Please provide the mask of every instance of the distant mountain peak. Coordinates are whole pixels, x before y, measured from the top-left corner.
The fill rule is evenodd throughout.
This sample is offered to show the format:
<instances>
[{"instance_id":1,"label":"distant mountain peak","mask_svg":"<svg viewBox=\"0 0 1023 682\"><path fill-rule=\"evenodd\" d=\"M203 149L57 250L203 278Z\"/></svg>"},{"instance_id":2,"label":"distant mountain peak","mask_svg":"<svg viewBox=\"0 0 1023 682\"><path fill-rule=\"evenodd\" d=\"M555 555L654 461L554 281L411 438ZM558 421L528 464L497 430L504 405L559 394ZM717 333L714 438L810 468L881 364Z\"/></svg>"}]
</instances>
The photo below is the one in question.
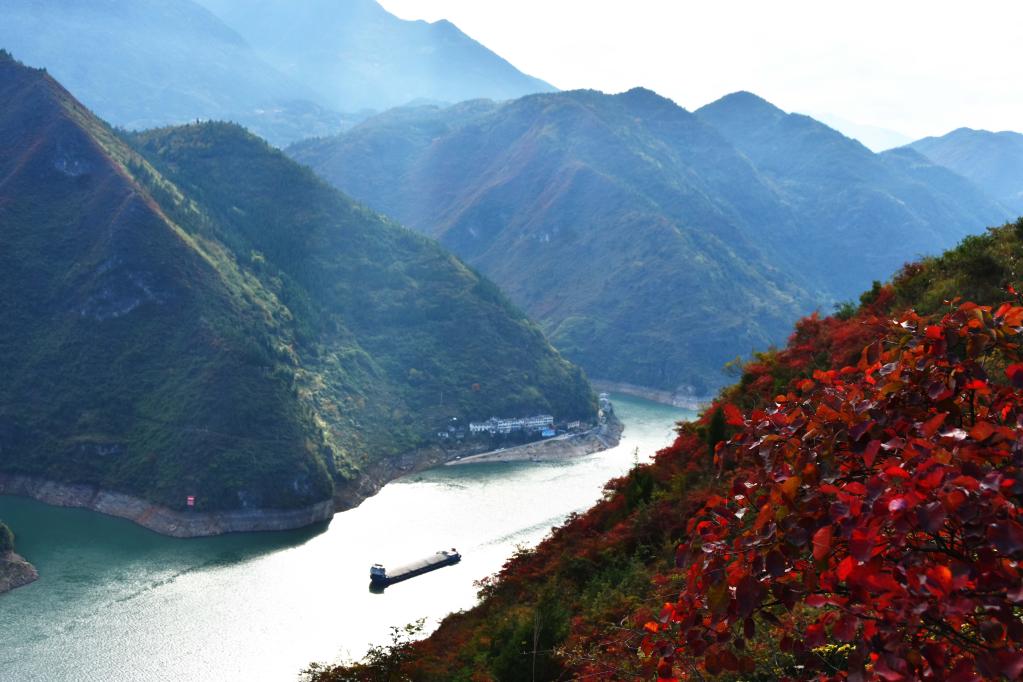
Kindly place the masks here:
<instances>
[{"instance_id":1,"label":"distant mountain peak","mask_svg":"<svg viewBox=\"0 0 1023 682\"><path fill-rule=\"evenodd\" d=\"M647 87L638 86L630 89L621 94L628 96L634 96L654 97L660 99L667 99Z\"/></svg>"},{"instance_id":2,"label":"distant mountain peak","mask_svg":"<svg viewBox=\"0 0 1023 682\"><path fill-rule=\"evenodd\" d=\"M995 132L962 127L939 137L928 137L914 142L909 146L932 161L966 177L1002 203L1015 213L1023 213L1023 134L1009 131Z\"/></svg>"},{"instance_id":3,"label":"distant mountain peak","mask_svg":"<svg viewBox=\"0 0 1023 682\"><path fill-rule=\"evenodd\" d=\"M644 87L613 95L587 90L540 94L474 108L388 111L339 137L292 146L288 151L347 192L408 225L436 237L498 281L515 301L543 324L560 348L599 378L672 391L686 385L699 395L715 386L721 365L735 355L779 339L793 312L842 299L917 254L948 245L1001 213L968 183L910 153L879 156L810 117L786 113L750 92L735 93L700 111L701 118ZM751 313L740 318L721 310L721 300L735 301Z\"/></svg>"},{"instance_id":4,"label":"distant mountain peak","mask_svg":"<svg viewBox=\"0 0 1023 682\"><path fill-rule=\"evenodd\" d=\"M636 87L618 95L621 97L633 101L657 104L674 108L682 108L670 98L665 97L650 89L643 87Z\"/></svg>"},{"instance_id":5,"label":"distant mountain peak","mask_svg":"<svg viewBox=\"0 0 1023 682\"><path fill-rule=\"evenodd\" d=\"M767 100L749 91L742 90L726 95L700 109L729 109L742 110L764 114L785 115L784 111Z\"/></svg>"},{"instance_id":6,"label":"distant mountain peak","mask_svg":"<svg viewBox=\"0 0 1023 682\"><path fill-rule=\"evenodd\" d=\"M372 0L296 2L289 0L199 0L228 24L237 29L264 60L317 93L321 103L344 112L365 109L383 110L422 98L452 102L482 97L498 100L514 99L531 93L556 91L552 85L526 74L445 19L429 22L400 19Z\"/></svg>"}]
</instances>

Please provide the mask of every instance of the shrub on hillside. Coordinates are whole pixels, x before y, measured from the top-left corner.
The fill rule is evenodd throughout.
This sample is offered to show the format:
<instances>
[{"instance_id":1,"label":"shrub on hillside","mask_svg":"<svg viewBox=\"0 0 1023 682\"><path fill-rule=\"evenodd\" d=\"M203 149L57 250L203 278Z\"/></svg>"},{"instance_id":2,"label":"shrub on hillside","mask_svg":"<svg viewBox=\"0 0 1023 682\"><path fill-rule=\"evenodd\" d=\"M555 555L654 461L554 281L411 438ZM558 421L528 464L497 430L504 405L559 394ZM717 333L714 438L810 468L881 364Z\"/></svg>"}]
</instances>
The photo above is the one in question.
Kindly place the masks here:
<instances>
[{"instance_id":1,"label":"shrub on hillside","mask_svg":"<svg viewBox=\"0 0 1023 682\"><path fill-rule=\"evenodd\" d=\"M14 535L10 528L0 521L0 556L14 550Z\"/></svg>"},{"instance_id":2,"label":"shrub on hillside","mask_svg":"<svg viewBox=\"0 0 1023 682\"><path fill-rule=\"evenodd\" d=\"M816 372L764 407L728 420L740 430L715 450L716 461L733 466L723 486L688 523L689 539L679 546L677 561L686 576L683 591L647 624L643 652L660 656L659 678L668 679L691 672L700 675L752 674L765 666L753 653L757 641L775 641L783 657L780 676L835 680L942 680L1019 679L1023 674L1023 511L1023 354L1020 349L1023 309L1007 303L996 309L965 302L936 320L908 312L897 320L874 319L880 333L854 366Z\"/></svg>"}]
</instances>

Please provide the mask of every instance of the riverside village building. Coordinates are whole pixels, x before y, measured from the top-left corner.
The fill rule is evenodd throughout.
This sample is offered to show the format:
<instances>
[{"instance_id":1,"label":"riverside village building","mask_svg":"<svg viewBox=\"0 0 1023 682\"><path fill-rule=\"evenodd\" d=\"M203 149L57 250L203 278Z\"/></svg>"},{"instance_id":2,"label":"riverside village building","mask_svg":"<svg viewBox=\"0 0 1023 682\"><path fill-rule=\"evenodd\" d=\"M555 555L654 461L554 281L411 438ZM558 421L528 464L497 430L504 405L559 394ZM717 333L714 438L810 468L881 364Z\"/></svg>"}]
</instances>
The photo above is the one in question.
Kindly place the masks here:
<instances>
[{"instance_id":1,"label":"riverside village building","mask_svg":"<svg viewBox=\"0 0 1023 682\"><path fill-rule=\"evenodd\" d=\"M507 434L520 431L528 431L543 432L551 430L554 422L553 415L538 415L537 416L517 418L501 418L493 417L483 422L470 422L469 429L472 434L488 433L493 434Z\"/></svg>"}]
</instances>

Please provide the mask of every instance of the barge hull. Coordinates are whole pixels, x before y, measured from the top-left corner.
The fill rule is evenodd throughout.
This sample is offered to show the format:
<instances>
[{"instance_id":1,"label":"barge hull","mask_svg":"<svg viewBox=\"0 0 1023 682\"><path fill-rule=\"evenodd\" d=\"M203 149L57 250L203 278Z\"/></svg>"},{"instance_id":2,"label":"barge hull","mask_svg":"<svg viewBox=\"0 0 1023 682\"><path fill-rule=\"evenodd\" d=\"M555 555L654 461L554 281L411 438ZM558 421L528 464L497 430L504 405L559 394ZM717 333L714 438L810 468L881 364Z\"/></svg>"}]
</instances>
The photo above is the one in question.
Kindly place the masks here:
<instances>
[{"instance_id":1,"label":"barge hull","mask_svg":"<svg viewBox=\"0 0 1023 682\"><path fill-rule=\"evenodd\" d=\"M440 568L458 563L462 557L456 553L440 552L425 559L390 570L384 576L374 575L370 576L373 585L382 587L409 579Z\"/></svg>"}]
</instances>

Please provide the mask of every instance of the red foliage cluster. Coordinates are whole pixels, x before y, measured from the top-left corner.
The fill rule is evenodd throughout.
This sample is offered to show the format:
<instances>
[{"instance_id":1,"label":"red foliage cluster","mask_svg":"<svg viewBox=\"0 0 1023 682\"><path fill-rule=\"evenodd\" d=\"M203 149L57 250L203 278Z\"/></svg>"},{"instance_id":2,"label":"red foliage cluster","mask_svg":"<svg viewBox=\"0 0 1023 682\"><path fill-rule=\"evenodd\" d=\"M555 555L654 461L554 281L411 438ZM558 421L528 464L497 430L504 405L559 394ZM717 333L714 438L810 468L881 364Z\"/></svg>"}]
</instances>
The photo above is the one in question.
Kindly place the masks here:
<instances>
[{"instance_id":1,"label":"red foliage cluster","mask_svg":"<svg viewBox=\"0 0 1023 682\"><path fill-rule=\"evenodd\" d=\"M1023 308L1006 304L996 310L967 303L932 322L910 313L897 320L874 319L874 336L854 366L819 371L792 383L790 391L746 415L732 406L724 413L738 433L716 447L715 460L730 481L688 521L688 541L679 547L677 565L686 572L683 592L646 625L645 653L660 657L659 677L665 680L692 674L751 673L756 663L748 652L751 640L768 637L797 662L802 680L947 680L951 682L1023 677L1023 525L1019 506L1023 500L1023 367L1019 362ZM819 350L820 320L813 318L801 324L787 352ZM826 643L846 643L838 657L821 655Z\"/></svg>"}]
</instances>

